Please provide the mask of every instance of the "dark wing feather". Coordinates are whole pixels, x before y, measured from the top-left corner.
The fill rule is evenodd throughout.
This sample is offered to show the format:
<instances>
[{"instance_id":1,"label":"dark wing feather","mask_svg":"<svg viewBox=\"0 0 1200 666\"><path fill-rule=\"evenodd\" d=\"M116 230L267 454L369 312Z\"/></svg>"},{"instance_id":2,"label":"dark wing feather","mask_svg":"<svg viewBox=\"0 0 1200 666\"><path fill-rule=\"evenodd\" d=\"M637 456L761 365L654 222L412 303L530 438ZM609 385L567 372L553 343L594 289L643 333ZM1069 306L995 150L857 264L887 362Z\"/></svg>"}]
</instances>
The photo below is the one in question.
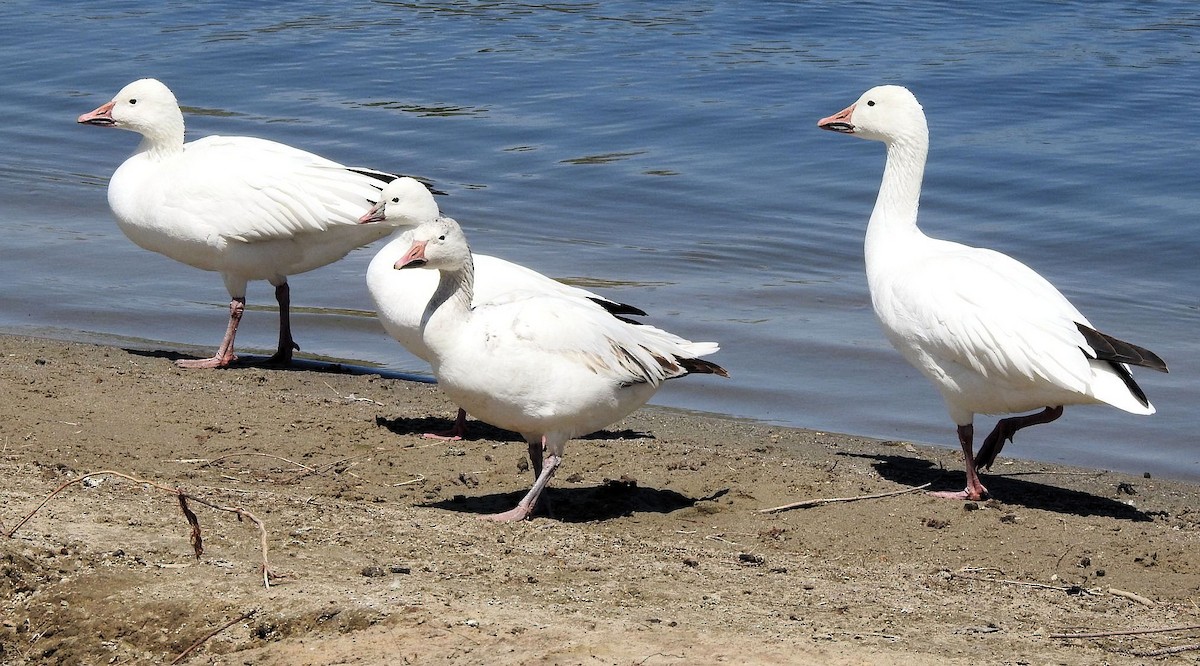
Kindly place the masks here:
<instances>
[{"instance_id":1,"label":"dark wing feather","mask_svg":"<svg viewBox=\"0 0 1200 666\"><path fill-rule=\"evenodd\" d=\"M1162 372L1168 372L1166 364L1158 355L1144 348L1114 338L1082 324L1076 323L1078 329L1094 352L1097 359L1107 361L1145 367Z\"/></svg>"}]
</instances>

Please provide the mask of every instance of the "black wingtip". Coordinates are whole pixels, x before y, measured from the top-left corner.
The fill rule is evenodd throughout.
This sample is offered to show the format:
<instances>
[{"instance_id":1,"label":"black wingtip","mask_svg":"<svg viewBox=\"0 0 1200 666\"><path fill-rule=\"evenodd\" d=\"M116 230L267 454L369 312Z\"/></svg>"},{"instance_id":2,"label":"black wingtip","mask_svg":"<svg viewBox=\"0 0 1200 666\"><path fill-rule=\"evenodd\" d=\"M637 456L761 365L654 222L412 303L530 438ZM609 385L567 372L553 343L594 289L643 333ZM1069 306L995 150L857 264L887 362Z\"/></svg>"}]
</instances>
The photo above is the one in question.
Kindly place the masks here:
<instances>
[{"instance_id":1,"label":"black wingtip","mask_svg":"<svg viewBox=\"0 0 1200 666\"><path fill-rule=\"evenodd\" d=\"M376 170L364 167L346 167L349 171L372 178L386 184L405 176ZM432 194L445 196L447 193L439 190L434 187L431 182L423 178L414 176L409 176L422 183Z\"/></svg>"},{"instance_id":2,"label":"black wingtip","mask_svg":"<svg viewBox=\"0 0 1200 666\"><path fill-rule=\"evenodd\" d=\"M1095 358L1099 360L1132 365L1151 369L1162 372L1169 372L1166 363L1156 354L1142 347L1109 336L1083 324L1076 322L1077 327L1087 343L1095 353Z\"/></svg>"},{"instance_id":3,"label":"black wingtip","mask_svg":"<svg viewBox=\"0 0 1200 666\"><path fill-rule=\"evenodd\" d=\"M620 318L619 315L636 316L649 316L646 312L634 306L627 304L596 297L589 297L592 301L599 305L611 314ZM630 322L634 324L639 322Z\"/></svg>"},{"instance_id":4,"label":"black wingtip","mask_svg":"<svg viewBox=\"0 0 1200 666\"><path fill-rule=\"evenodd\" d=\"M699 374L713 374L728 378L730 374L724 368L714 363L698 358L682 358L677 356L676 359L681 366L690 373Z\"/></svg>"}]
</instances>

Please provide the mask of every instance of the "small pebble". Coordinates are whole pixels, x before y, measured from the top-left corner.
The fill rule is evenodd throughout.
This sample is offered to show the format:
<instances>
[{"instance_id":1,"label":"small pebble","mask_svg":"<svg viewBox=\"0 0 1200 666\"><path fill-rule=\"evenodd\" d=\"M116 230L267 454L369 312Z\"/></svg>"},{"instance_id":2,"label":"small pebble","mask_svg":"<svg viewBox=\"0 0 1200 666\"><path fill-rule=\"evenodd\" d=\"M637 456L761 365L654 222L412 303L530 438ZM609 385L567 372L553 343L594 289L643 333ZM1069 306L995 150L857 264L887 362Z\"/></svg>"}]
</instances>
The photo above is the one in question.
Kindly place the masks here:
<instances>
[{"instance_id":1,"label":"small pebble","mask_svg":"<svg viewBox=\"0 0 1200 666\"><path fill-rule=\"evenodd\" d=\"M738 553L738 559L740 563L755 566L761 566L766 560L760 555L752 553Z\"/></svg>"},{"instance_id":2,"label":"small pebble","mask_svg":"<svg viewBox=\"0 0 1200 666\"><path fill-rule=\"evenodd\" d=\"M363 568L361 571L362 576L370 578L375 578L382 577L386 574L382 567L372 565Z\"/></svg>"}]
</instances>

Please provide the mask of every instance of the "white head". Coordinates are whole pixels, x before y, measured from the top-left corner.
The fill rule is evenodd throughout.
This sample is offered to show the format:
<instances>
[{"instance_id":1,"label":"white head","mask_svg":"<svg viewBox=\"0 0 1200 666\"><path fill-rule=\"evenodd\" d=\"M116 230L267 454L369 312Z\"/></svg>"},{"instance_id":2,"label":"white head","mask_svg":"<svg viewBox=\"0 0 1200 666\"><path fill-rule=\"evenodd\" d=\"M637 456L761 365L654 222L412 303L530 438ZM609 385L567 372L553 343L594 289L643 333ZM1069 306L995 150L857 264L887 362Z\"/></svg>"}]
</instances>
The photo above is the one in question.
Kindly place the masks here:
<instances>
[{"instance_id":1,"label":"white head","mask_svg":"<svg viewBox=\"0 0 1200 666\"><path fill-rule=\"evenodd\" d=\"M471 253L464 233L456 221L447 217L441 217L437 219L423 224L413 231L411 248L395 265L396 269L416 268L420 267L448 271L458 271L471 264Z\"/></svg>"},{"instance_id":2,"label":"white head","mask_svg":"<svg viewBox=\"0 0 1200 666\"><path fill-rule=\"evenodd\" d=\"M440 215L440 210L432 194L424 184L411 177L400 177L387 184L381 192L379 202L359 219L359 223L370 223L387 222L390 226L403 227L415 227L429 221L437 219Z\"/></svg>"},{"instance_id":3,"label":"white head","mask_svg":"<svg viewBox=\"0 0 1200 666\"><path fill-rule=\"evenodd\" d=\"M148 78L135 81L127 85L109 102L88 113L81 115L76 122L83 124L114 127L140 133L152 142L167 141L183 143L183 117L174 94L160 81Z\"/></svg>"},{"instance_id":4,"label":"white head","mask_svg":"<svg viewBox=\"0 0 1200 666\"><path fill-rule=\"evenodd\" d=\"M850 134L891 144L910 138L927 140L928 132L924 112L916 97L904 87L893 85L883 85L870 89L860 97L858 101L835 115L824 118L817 122L820 128L841 133Z\"/></svg>"}]
</instances>

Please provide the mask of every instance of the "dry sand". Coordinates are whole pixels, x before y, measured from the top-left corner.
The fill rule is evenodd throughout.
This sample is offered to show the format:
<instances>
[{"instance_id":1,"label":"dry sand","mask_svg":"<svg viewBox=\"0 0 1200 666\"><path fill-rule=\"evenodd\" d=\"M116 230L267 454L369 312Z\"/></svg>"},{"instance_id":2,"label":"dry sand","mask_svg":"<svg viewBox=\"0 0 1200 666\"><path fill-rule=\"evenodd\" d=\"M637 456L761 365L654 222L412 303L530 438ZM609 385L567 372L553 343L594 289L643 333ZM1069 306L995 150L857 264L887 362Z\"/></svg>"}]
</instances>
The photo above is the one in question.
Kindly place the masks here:
<instances>
[{"instance_id":1,"label":"dry sand","mask_svg":"<svg viewBox=\"0 0 1200 666\"><path fill-rule=\"evenodd\" d=\"M944 490L963 486L958 452L742 422L660 409L644 409L602 433L572 443L550 492L553 515L507 526L479 521L477 514L511 507L531 483L522 441L474 422L470 441L442 442L421 438L423 431L448 427L454 409L433 386L380 377L300 370L182 371L171 365L172 354L3 336L0 345L0 512L4 535L57 486L106 469L177 488L211 503L244 509L264 521L273 585L262 586L259 533L251 522L193 501L205 547L197 560L175 495L110 475L70 485L10 537L0 536L0 664L168 664L195 642L235 619L181 661L190 664L1079 664L1198 663L1200 630L1063 640L1052 634L1141 630L1200 625L1197 487L1188 484L1006 459L985 481L997 499L978 504L936 499L917 493L764 514L757 510L793 501L881 493L929 482Z\"/></svg>"}]
</instances>

